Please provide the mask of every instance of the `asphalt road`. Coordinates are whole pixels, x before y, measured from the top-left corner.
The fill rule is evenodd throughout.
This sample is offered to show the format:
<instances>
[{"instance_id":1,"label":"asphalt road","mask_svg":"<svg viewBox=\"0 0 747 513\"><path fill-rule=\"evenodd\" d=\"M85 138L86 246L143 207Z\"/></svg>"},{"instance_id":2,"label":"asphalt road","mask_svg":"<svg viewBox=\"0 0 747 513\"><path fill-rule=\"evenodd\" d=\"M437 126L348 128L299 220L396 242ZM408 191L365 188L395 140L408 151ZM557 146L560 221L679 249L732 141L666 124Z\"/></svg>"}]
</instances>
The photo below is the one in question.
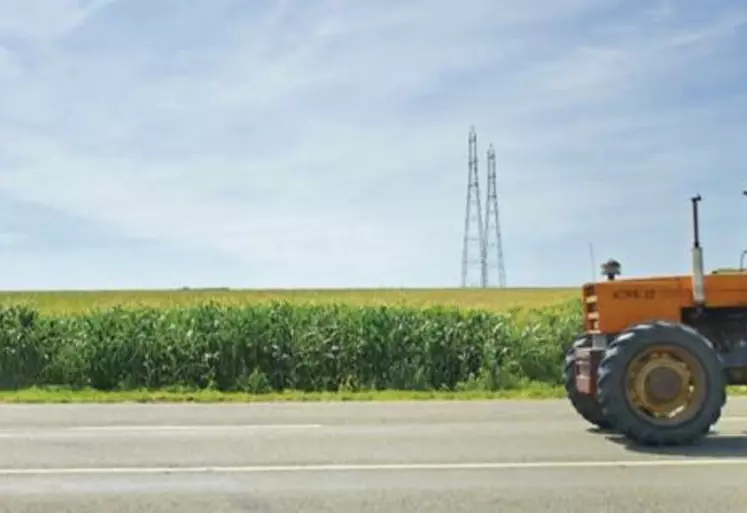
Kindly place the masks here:
<instances>
[{"instance_id":1,"label":"asphalt road","mask_svg":"<svg viewBox=\"0 0 747 513\"><path fill-rule=\"evenodd\" d=\"M744 512L747 501L747 398L730 398L724 417L706 442L692 448L651 451L632 447L612 434L596 433L562 401L531 401L218 405L68 405L54 406L0 405L0 511L47 513L127 512L234 513L242 512L449 513L563 512L576 513Z\"/></svg>"}]
</instances>

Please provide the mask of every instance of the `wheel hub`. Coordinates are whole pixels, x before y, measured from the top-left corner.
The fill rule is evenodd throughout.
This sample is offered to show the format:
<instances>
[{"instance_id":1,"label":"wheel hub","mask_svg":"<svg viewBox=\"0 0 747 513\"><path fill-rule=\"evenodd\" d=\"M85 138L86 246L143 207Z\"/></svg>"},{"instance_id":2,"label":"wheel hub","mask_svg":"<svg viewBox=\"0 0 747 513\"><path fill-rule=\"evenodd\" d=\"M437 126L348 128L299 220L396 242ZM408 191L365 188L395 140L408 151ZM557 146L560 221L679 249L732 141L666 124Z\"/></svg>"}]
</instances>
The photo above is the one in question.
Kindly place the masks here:
<instances>
[{"instance_id":1,"label":"wheel hub","mask_svg":"<svg viewBox=\"0 0 747 513\"><path fill-rule=\"evenodd\" d=\"M667 403L677 398L683 387L683 378L678 371L668 367L664 366L652 369L646 377L644 385L646 396L651 402L658 404Z\"/></svg>"},{"instance_id":2,"label":"wheel hub","mask_svg":"<svg viewBox=\"0 0 747 513\"><path fill-rule=\"evenodd\" d=\"M702 382L697 368L687 364L693 362L685 355L681 355L675 350L666 349L648 351L634 361L630 370L628 392L632 405L641 413L653 420L663 422L679 422L697 409L698 397L702 391Z\"/></svg>"}]
</instances>

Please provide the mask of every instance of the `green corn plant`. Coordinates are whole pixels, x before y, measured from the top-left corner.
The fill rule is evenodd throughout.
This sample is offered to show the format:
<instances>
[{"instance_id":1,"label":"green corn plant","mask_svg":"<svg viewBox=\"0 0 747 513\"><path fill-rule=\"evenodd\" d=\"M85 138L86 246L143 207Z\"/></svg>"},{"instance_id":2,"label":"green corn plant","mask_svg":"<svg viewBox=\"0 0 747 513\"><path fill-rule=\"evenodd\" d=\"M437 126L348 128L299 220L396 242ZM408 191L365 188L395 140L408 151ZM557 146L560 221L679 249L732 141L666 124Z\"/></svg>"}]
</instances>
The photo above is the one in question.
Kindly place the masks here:
<instances>
[{"instance_id":1,"label":"green corn plant","mask_svg":"<svg viewBox=\"0 0 747 513\"><path fill-rule=\"evenodd\" d=\"M550 308L493 312L446 307L364 306L330 303L307 305L279 302L228 305L216 303L174 308L138 307L114 307L67 315L44 315L29 307L8 305L0 308L0 388L54 385L114 390L175 387L208 388L256 392L291 389L313 391L399 389L452 390L467 387L485 389L511 388L528 381L558 384L564 352L581 326L581 308L576 300Z\"/></svg>"}]
</instances>

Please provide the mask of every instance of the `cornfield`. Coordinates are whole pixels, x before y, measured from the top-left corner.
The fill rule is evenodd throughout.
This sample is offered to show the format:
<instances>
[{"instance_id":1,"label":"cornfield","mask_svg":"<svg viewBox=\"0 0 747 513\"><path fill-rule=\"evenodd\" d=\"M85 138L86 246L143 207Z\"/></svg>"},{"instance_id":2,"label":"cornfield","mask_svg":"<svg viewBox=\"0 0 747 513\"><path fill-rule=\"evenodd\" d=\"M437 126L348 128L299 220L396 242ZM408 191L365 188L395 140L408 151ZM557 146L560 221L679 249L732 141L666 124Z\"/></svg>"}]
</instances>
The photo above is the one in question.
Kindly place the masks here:
<instances>
[{"instance_id":1,"label":"cornfield","mask_svg":"<svg viewBox=\"0 0 747 513\"><path fill-rule=\"evenodd\" d=\"M23 304L39 309L40 313L60 315L87 313L119 306L129 308L180 308L200 306L208 302L228 306L237 307L274 302L285 302L302 305L348 304L358 306L389 306L419 308L436 307L451 307L463 309L477 309L496 312L512 308L536 308L556 305L580 296L579 289L549 288L476 288L432 289L395 289L257 290L223 289L71 291L0 292L0 306L11 306Z\"/></svg>"},{"instance_id":2,"label":"cornfield","mask_svg":"<svg viewBox=\"0 0 747 513\"><path fill-rule=\"evenodd\" d=\"M357 306L342 304L303 305L281 302L236 306L213 303L181 308L112 308L75 315L45 314L27 306L9 305L0 308L0 388L7 389L43 386L92 387L101 390L122 390L183 387L259 393L286 390L319 391L396 389L403 390L451 390L468 388L490 390L514 388L529 382L559 383L564 350L581 327L581 310L577 300L553 307L493 312L442 307Z\"/></svg>"}]
</instances>

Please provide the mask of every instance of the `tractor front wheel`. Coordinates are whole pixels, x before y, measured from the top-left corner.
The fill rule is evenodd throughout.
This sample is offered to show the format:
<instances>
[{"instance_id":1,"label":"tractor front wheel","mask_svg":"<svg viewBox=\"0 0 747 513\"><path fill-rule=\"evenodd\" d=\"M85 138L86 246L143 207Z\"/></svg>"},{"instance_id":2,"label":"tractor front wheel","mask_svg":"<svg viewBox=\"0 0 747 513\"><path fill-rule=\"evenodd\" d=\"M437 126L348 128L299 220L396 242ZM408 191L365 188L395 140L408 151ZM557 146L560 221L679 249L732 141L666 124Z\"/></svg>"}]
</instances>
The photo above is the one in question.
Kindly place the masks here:
<instances>
[{"instance_id":1,"label":"tractor front wheel","mask_svg":"<svg viewBox=\"0 0 747 513\"><path fill-rule=\"evenodd\" d=\"M706 434L718 420L726 400L726 383L722 360L709 341L690 326L665 322L656 322L636 326L617 337L609 347L599 367L599 400L605 415L618 431L636 443L644 445L680 445L692 443Z\"/></svg>"}]
</instances>

